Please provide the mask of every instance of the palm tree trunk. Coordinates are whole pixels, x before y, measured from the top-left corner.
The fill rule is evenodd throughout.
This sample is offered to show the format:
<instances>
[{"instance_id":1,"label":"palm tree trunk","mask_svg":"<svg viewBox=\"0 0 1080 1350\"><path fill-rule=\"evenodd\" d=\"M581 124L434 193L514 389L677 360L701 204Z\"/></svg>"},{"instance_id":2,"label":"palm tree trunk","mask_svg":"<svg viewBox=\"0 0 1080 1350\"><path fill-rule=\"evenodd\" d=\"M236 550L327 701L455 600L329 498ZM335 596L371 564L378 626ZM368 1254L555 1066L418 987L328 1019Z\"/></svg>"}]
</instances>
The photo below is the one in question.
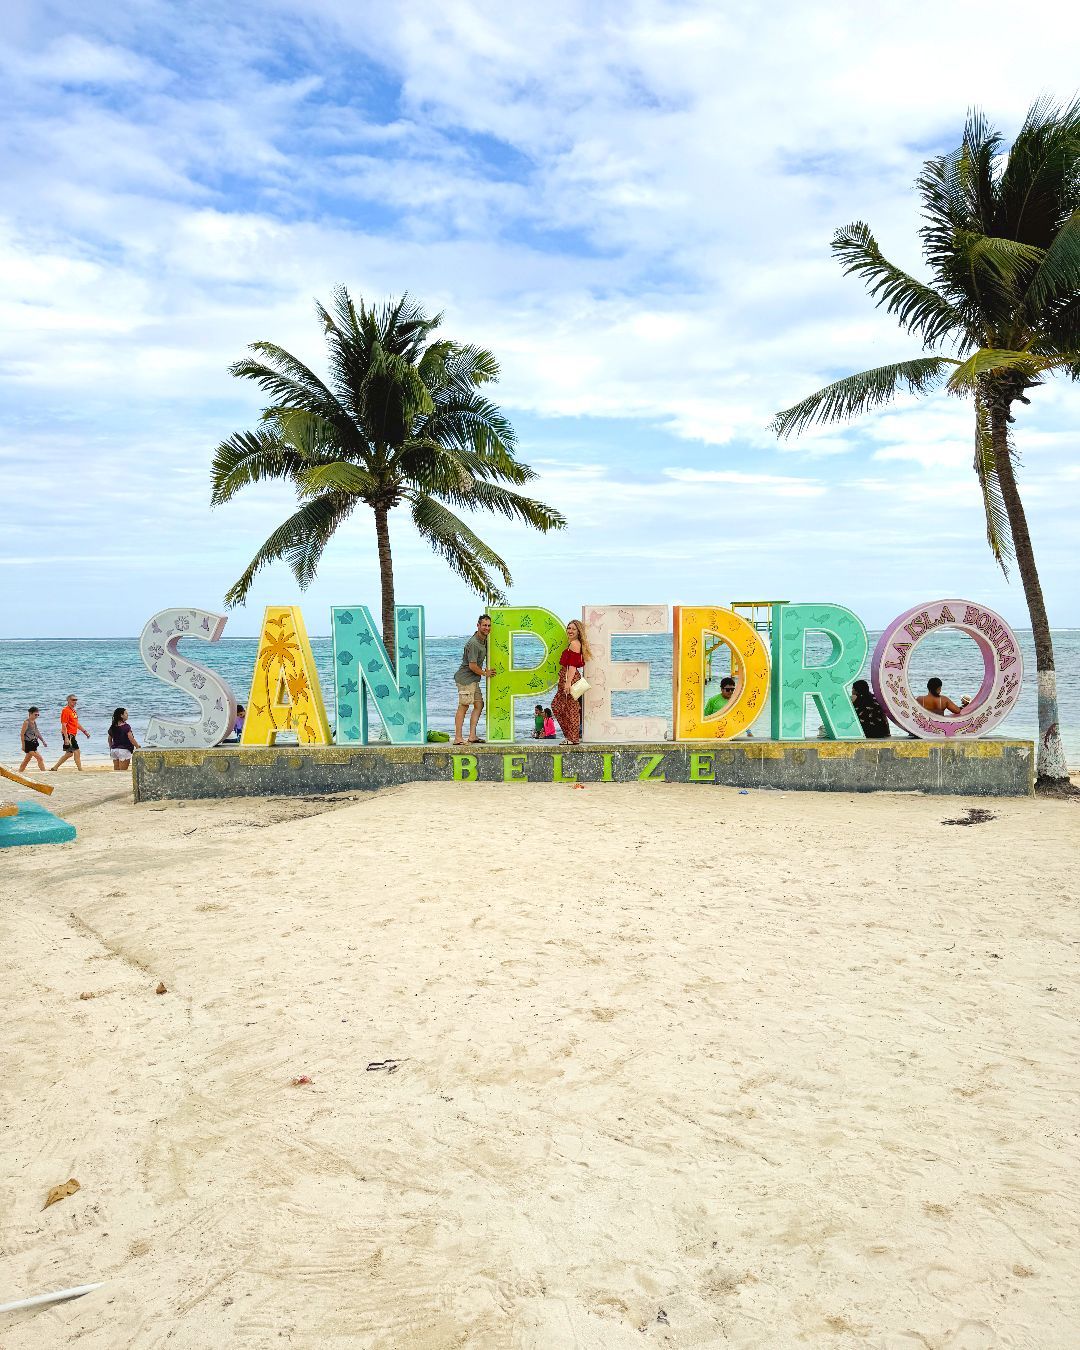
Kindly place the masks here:
<instances>
[{"instance_id":1,"label":"palm tree trunk","mask_svg":"<svg viewBox=\"0 0 1080 1350\"><path fill-rule=\"evenodd\" d=\"M392 665L396 671L395 625L395 598L393 569L388 524L389 507L376 505L374 508L379 561L381 588L381 614L383 642Z\"/></svg>"},{"instance_id":2,"label":"palm tree trunk","mask_svg":"<svg viewBox=\"0 0 1080 1350\"><path fill-rule=\"evenodd\" d=\"M995 392L990 399L991 429L995 466L1010 525L1017 564L1025 593L1035 646L1038 700L1039 740L1037 751L1037 782L1044 784L1058 784L1069 781L1063 744L1060 737L1056 674L1052 637L1024 508L1017 484L1008 436L1008 418L1011 400L1006 394Z\"/></svg>"}]
</instances>

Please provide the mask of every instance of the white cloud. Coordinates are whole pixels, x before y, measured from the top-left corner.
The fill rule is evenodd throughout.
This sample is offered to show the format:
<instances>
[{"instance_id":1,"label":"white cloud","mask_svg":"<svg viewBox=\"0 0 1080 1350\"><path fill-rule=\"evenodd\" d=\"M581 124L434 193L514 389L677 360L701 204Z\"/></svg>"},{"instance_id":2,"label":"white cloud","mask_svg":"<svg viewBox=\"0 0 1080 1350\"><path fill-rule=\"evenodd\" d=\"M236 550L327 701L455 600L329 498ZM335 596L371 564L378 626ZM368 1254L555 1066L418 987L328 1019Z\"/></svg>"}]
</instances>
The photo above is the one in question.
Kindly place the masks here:
<instances>
[{"instance_id":1,"label":"white cloud","mask_svg":"<svg viewBox=\"0 0 1080 1350\"><path fill-rule=\"evenodd\" d=\"M843 585L897 587L934 568L962 566L998 585L982 547L971 464L970 407L942 397L777 445L768 425L774 413L839 375L915 353L915 347L832 262L827 243L835 226L865 217L896 262L917 268L917 210L910 184L924 156L955 142L966 106L979 102L1008 131L1040 89L1072 90L1078 17L1059 16L1055 44L1002 45L996 29L1012 12L995 0L973 30L968 13L915 0L904 22L846 0L823 17L803 7L558 0L541 8L472 0L390 7L352 0L280 0L254 14L133 9L61 0L14 23L3 58L11 105L0 129L0 165L7 190L0 239L0 375L10 415L0 443L6 486L34 484L38 463L73 474L91 492L88 525L114 502L109 485L127 475L133 554L160 534L138 498L166 503L170 548L204 551L206 584L220 593L286 502L260 493L211 518L206 505L205 467L215 441L254 416L259 398L225 373L251 340L270 336L317 365L322 358L310 300L340 280L370 298L408 289L447 314L447 331L492 347L504 366L499 398L529 430L522 449L543 469L540 484L574 521L573 534L556 543L493 527L526 579L558 576L567 556L639 558L681 565L773 553L774 577L837 574ZM1080 493L1067 463L1080 390L1041 388L1015 427L1041 549L1063 604L1080 591L1066 541ZM327 556L327 579L364 565L370 542L361 530ZM402 565L438 587L421 546L401 530ZM30 556L29 533L14 524L0 555Z\"/></svg>"},{"instance_id":2,"label":"white cloud","mask_svg":"<svg viewBox=\"0 0 1080 1350\"><path fill-rule=\"evenodd\" d=\"M768 494L785 497L807 497L824 495L828 489L822 483L795 477L729 470L665 469L665 475L680 482L695 484L723 484L766 488Z\"/></svg>"},{"instance_id":3,"label":"white cloud","mask_svg":"<svg viewBox=\"0 0 1080 1350\"><path fill-rule=\"evenodd\" d=\"M0 49L0 68L11 77L42 81L70 86L114 86L135 83L144 85L161 83L167 77L161 67L122 47L107 42L91 41L75 33L65 33L37 52L22 52L9 47Z\"/></svg>"}]
</instances>

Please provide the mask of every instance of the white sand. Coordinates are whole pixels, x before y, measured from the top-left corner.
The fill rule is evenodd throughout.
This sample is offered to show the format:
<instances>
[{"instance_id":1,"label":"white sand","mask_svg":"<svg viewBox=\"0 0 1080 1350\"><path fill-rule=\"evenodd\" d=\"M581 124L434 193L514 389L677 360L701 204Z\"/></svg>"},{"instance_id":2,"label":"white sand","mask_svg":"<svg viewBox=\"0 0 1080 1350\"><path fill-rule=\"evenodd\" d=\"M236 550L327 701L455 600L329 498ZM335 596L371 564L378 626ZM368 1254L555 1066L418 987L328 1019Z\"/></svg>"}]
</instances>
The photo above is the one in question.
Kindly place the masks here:
<instances>
[{"instance_id":1,"label":"white sand","mask_svg":"<svg viewBox=\"0 0 1080 1350\"><path fill-rule=\"evenodd\" d=\"M81 831L73 846L0 853L0 968L5 1008L0 1136L0 1300L104 1278L102 1291L50 1311L0 1315L2 1350L257 1347L818 1347L954 1350L1078 1345L1080 954L1076 870L1080 812L1071 802L988 802L998 819L969 829L941 825L973 802L943 799L751 793L683 786L532 787L417 785L315 815L325 803L267 801L131 807L120 775L65 776L53 802ZM43 1212L47 1189L72 1175L82 1190ZM397 1072L365 1068L392 1056Z\"/></svg>"}]
</instances>

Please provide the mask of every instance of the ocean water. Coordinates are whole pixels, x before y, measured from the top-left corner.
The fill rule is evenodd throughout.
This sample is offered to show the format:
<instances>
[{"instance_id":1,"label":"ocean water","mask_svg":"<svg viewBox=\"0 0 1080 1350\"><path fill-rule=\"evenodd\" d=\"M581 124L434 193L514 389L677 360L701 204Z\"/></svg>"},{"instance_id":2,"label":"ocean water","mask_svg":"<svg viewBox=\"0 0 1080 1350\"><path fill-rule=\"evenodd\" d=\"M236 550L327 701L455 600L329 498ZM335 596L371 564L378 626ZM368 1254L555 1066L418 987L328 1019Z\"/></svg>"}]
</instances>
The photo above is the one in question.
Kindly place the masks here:
<instances>
[{"instance_id":1,"label":"ocean water","mask_svg":"<svg viewBox=\"0 0 1080 1350\"><path fill-rule=\"evenodd\" d=\"M49 743L47 753L59 755L59 711L68 693L78 693L80 720L93 735L84 748L89 755L108 753L105 735L114 706L126 706L137 738L141 738L151 713L186 716L194 712L194 704L182 694L153 677L142 664L136 638L86 641L0 641L0 759L8 763L21 757L17 732L31 702L43 709L39 724ZM946 692L957 701L964 694L974 695L981 680L981 658L974 643L962 634L946 631L927 636L914 651L911 685L920 690L931 675L942 677ZM614 694L614 712L656 715L671 718L671 639L668 634L618 638L613 645L615 657L651 662L651 687L647 692ZM1080 629L1054 633L1058 672L1061 728L1070 766L1080 766ZM453 679L465 640L465 636L427 640L429 727L452 731L456 697ZM190 643L184 650L229 680L241 702L246 703L257 647L257 639L222 639L217 644ZM1034 652L1029 633L1019 632L1027 673L1018 706L996 733L1032 738L1037 734ZM334 719L331 640L326 637L311 639L331 723ZM519 699L516 711L516 735L522 741L532 737L532 703ZM516 642L516 664L530 665L540 658L541 648L534 638ZM754 726L755 735L768 735L767 715ZM806 733L813 737L818 725L810 709ZM718 664L713 673L715 684L725 670ZM871 652L879 634L870 634ZM828 653L823 642L820 657Z\"/></svg>"}]
</instances>

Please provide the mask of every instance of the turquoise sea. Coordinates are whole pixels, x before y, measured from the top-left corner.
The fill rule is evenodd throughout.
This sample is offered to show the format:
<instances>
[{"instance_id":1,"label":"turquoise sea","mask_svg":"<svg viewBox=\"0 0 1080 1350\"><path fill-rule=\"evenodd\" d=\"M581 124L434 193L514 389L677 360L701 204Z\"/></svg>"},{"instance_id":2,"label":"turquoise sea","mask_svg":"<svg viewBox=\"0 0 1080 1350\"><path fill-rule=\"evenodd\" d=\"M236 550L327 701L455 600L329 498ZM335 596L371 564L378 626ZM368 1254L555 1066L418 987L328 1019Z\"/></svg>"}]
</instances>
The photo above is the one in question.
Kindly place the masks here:
<instances>
[{"instance_id":1,"label":"turquoise sea","mask_svg":"<svg viewBox=\"0 0 1080 1350\"><path fill-rule=\"evenodd\" d=\"M67 694L78 693L80 720L93 734L85 749L89 755L107 753L105 734L114 706L126 706L137 737L141 737L151 712L185 716L195 709L186 697L155 679L142 664L136 638L87 641L0 641L0 756L6 764L19 759L18 731L29 703L43 709L39 723L49 743L48 752L59 754L59 711ZM930 636L916 648L911 675L913 687L920 688L931 675L942 677L946 692L958 701L964 693L974 694L981 680L981 659L973 642L961 634L946 632ZM665 716L671 725L671 636L652 635L615 640L614 656L651 662L651 688L647 693L616 693L614 711ZM1062 733L1070 766L1080 766L1080 630L1072 629L1055 632ZM466 636L427 639L429 727L452 730L455 701L453 678ZM246 703L257 646L253 639L223 639L216 644L190 643L184 650L231 681L240 701ZM1019 629L1027 674L1017 710L997 731L1005 734L1034 738L1037 731L1034 656L1030 635ZM331 723L334 719L331 643L329 637L311 639ZM522 699L517 706L517 736L523 740L531 737L531 703ZM539 644L526 638L517 644L517 661L525 666L540 658ZM768 735L767 721L760 721L754 734ZM808 714L808 735L815 735L817 722ZM871 651L879 634L871 633Z\"/></svg>"}]
</instances>

